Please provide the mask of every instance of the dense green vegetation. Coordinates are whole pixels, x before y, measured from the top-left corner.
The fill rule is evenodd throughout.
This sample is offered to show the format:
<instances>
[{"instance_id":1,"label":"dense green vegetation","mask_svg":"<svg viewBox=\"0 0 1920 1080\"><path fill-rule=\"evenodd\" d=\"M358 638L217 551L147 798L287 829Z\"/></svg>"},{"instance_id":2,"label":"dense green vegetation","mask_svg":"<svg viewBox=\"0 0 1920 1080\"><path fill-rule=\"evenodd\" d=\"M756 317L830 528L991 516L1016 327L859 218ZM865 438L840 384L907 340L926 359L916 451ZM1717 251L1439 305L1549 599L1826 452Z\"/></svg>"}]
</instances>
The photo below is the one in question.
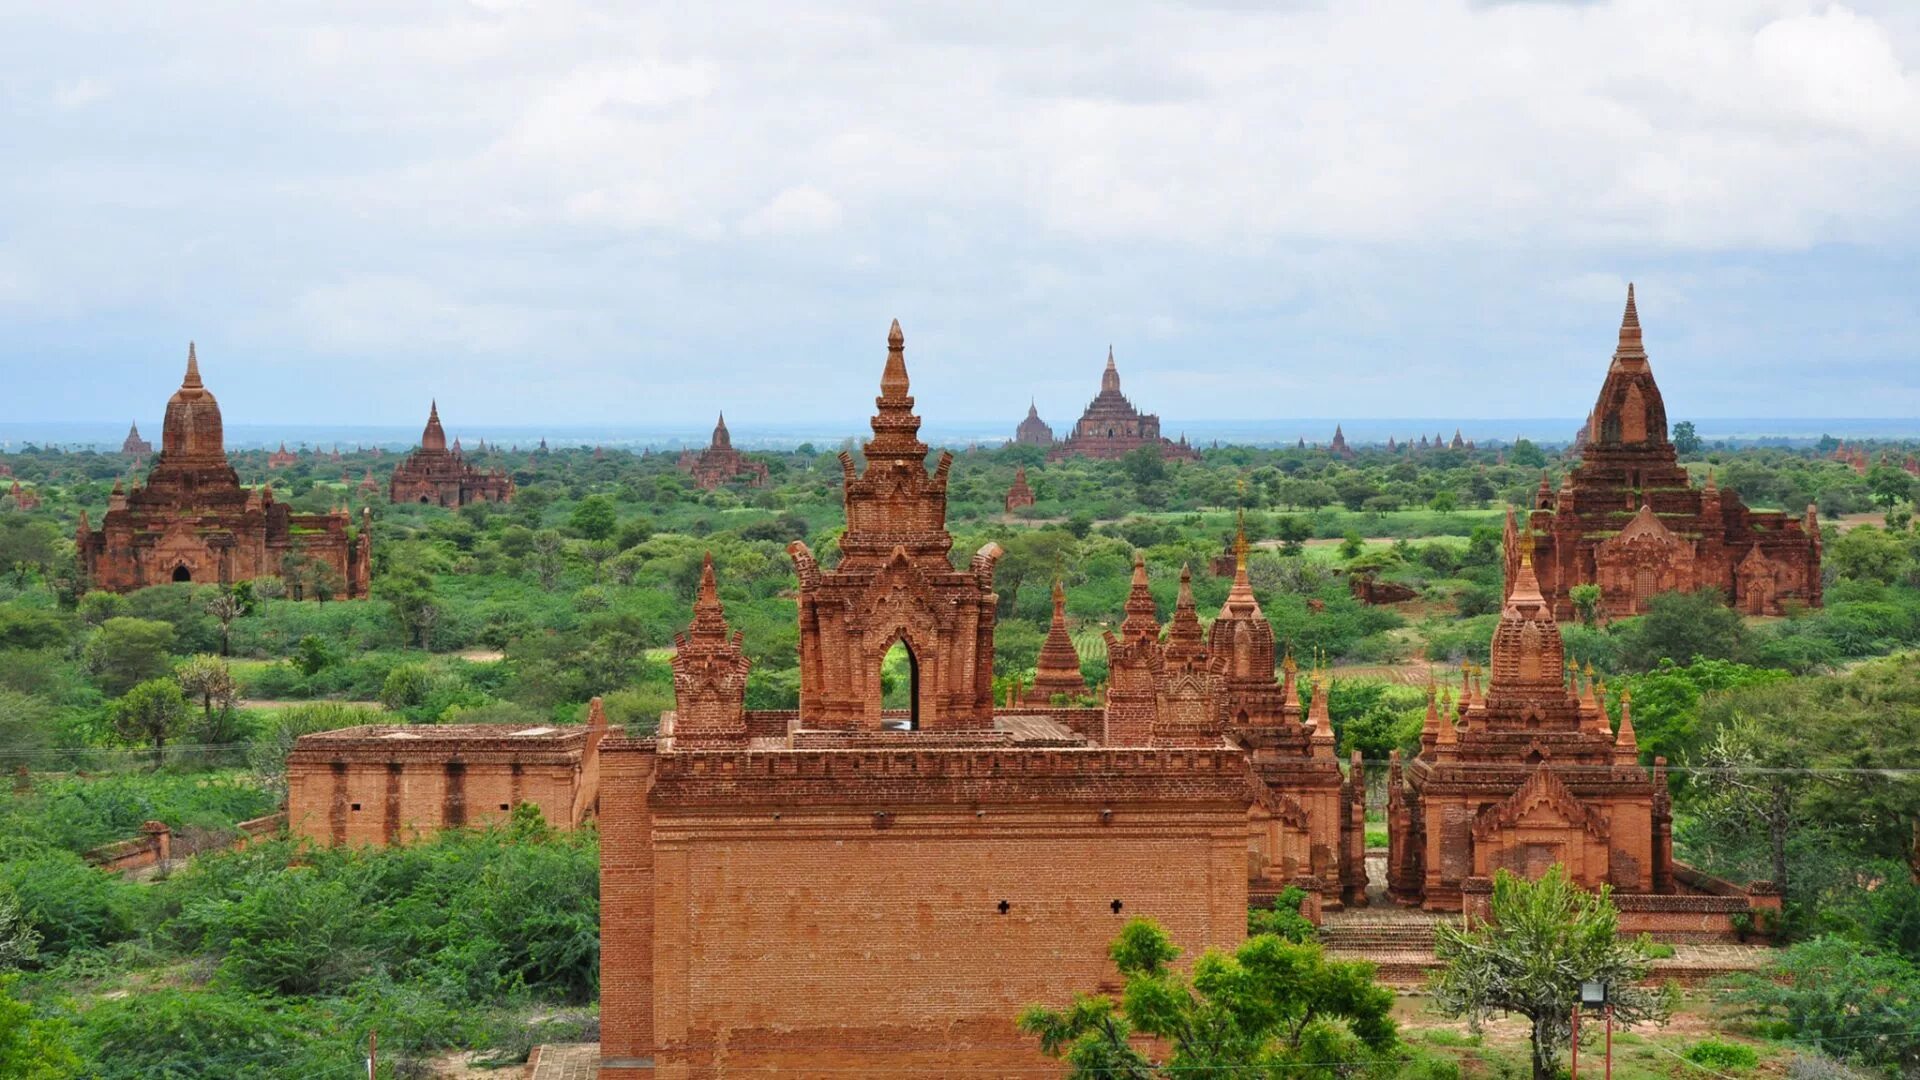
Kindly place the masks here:
<instances>
[{"instance_id":1,"label":"dense green vegetation","mask_svg":"<svg viewBox=\"0 0 1920 1080\"><path fill-rule=\"evenodd\" d=\"M488 452L477 463L509 468L520 488L515 503L459 510L376 504L375 598L360 602L294 602L272 578L223 588L177 583L121 597L87 590L69 539L82 508L97 522L125 457L28 449L4 460L43 503L24 513L0 495L0 765L28 776L0 808L0 971L0 1055L26 1056L47 1076L321 1075L350 1061L373 1028L402 1064L457 1046L516 1056L540 1033L530 1015L589 1025L595 978L593 836L551 837L535 821L395 852L294 855L283 843L199 858L175 876L135 883L98 872L82 856L156 818L212 846L281 799L283 754L298 733L359 723L578 721L589 698L604 695L613 722L644 732L671 703L668 650L688 618L703 554L713 553L729 620L746 634L752 707L792 707L798 694L790 540L802 539L829 561L842 523L836 450L769 453L767 487L696 491L665 455ZM1460 663L1483 661L1501 597L1499 531L1504 511L1567 463L1525 443L1510 448L1337 459L1319 451L1220 448L1199 464L1150 461L1046 463L1028 447L963 453L952 472L950 527L960 554L999 542L996 682L1028 678L1048 624L1051 581L1060 576L1089 682L1106 678L1101 628L1120 619L1133 552L1144 551L1163 619L1171 613L1180 566L1190 566L1203 620L1220 606L1228 583L1210 572L1242 513L1254 548L1249 571L1268 619L1302 665L1331 667L1331 710L1342 747L1376 761L1416 745L1429 673L1454 686ZM1789 935L1841 942L1878 964L1920 962L1907 861L1916 814L1911 780L1920 688L1903 660L1857 663L1920 644L1920 540L1910 527L1912 487L1799 450L1699 447L1687 464L1764 507L1818 506L1826 518L1827 606L1777 619L1745 620L1704 596L1664 596L1648 617L1565 627L1570 653L1606 680L1610 709L1629 693L1643 753L1672 762L1682 856L1717 874L1782 882ZM341 477L393 464L357 455L340 464L310 459L274 475L277 495L303 512L361 499ZM1355 571L1415 589L1414 602L1374 608L1353 599L1347 580ZM1009 517L1000 500L1023 463L1039 502ZM1254 929L1299 937L1290 920L1260 912ZM265 477L264 454L235 455L244 476Z\"/></svg>"}]
</instances>

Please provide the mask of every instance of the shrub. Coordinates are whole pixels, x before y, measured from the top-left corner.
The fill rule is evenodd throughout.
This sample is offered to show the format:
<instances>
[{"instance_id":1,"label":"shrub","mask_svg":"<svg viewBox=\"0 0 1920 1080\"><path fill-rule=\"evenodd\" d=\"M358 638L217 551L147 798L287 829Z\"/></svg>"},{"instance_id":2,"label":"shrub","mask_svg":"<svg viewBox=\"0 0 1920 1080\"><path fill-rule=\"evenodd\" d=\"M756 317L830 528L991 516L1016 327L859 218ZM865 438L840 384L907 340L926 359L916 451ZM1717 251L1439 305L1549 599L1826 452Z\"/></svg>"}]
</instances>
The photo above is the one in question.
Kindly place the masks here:
<instances>
[{"instance_id":1,"label":"shrub","mask_svg":"<svg viewBox=\"0 0 1920 1080\"><path fill-rule=\"evenodd\" d=\"M1683 1055L1687 1061L1704 1068L1718 1070L1749 1070L1758 1064L1759 1056L1752 1047L1710 1038L1688 1048Z\"/></svg>"}]
</instances>

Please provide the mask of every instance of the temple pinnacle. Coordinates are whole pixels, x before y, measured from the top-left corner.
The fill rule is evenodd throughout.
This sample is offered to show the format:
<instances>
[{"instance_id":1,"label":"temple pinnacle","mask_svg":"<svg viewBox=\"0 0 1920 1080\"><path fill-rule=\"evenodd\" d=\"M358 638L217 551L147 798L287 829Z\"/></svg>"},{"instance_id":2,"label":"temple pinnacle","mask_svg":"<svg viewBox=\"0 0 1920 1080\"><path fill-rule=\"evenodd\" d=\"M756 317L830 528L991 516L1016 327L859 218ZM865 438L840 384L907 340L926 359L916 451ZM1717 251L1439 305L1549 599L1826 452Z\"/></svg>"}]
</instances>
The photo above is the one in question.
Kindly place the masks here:
<instances>
[{"instance_id":1,"label":"temple pinnacle","mask_svg":"<svg viewBox=\"0 0 1920 1080\"><path fill-rule=\"evenodd\" d=\"M203 386L197 363L196 345L190 340L186 372L183 382L183 387L199 388Z\"/></svg>"}]
</instances>

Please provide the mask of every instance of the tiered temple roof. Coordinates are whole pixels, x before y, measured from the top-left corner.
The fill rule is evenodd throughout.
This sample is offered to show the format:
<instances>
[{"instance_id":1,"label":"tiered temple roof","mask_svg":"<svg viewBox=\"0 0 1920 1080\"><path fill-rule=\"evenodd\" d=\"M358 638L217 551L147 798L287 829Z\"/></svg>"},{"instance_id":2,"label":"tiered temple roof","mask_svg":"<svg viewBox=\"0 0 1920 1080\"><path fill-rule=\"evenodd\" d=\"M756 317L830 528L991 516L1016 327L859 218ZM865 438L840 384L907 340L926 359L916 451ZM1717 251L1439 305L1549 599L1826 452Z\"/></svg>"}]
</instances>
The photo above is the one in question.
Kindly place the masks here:
<instances>
[{"instance_id":1,"label":"tiered temple roof","mask_svg":"<svg viewBox=\"0 0 1920 1080\"><path fill-rule=\"evenodd\" d=\"M128 491L116 484L100 530L92 530L83 511L75 541L94 587L119 593L168 582L229 583L263 577L283 577L293 597L358 599L367 595L370 574L371 522L365 515L358 537L352 535L350 517L343 506L327 514L299 515L275 500L271 486L245 490L225 456L220 406L202 381L194 347L190 344L185 377L166 407L162 447L144 483Z\"/></svg>"},{"instance_id":2,"label":"tiered temple roof","mask_svg":"<svg viewBox=\"0 0 1920 1080\"><path fill-rule=\"evenodd\" d=\"M416 503L455 508L478 502L509 503L515 494L515 482L501 469L484 471L469 463L457 440L450 447L434 400L430 405L430 413L418 448L396 466L388 485L389 500L394 503Z\"/></svg>"},{"instance_id":3,"label":"tiered temple roof","mask_svg":"<svg viewBox=\"0 0 1920 1080\"><path fill-rule=\"evenodd\" d=\"M749 487L763 486L768 480L768 469L765 463L749 457L733 448L723 413L719 417L708 447L699 452L685 451L677 462L681 469L690 474L696 486L706 490L713 490L738 477L745 477Z\"/></svg>"},{"instance_id":4,"label":"tiered temple roof","mask_svg":"<svg viewBox=\"0 0 1920 1080\"><path fill-rule=\"evenodd\" d=\"M1113 460L1144 446L1157 447L1164 457L1197 460L1200 455L1186 443L1184 435L1177 443L1162 437L1159 416L1139 412L1120 390L1120 379L1110 346L1099 393L1090 403L1071 433L1049 451L1049 461L1074 456Z\"/></svg>"},{"instance_id":5,"label":"tiered temple roof","mask_svg":"<svg viewBox=\"0 0 1920 1080\"><path fill-rule=\"evenodd\" d=\"M1803 516L1748 509L1732 489L1694 488L1669 439L1666 411L1645 350L1633 287L1629 285L1616 348L1580 448L1581 459L1556 495L1543 486L1524 524L1538 539L1533 561L1544 596L1558 619L1574 617L1570 588L1582 584L1600 584L1604 610L1614 617L1644 612L1653 596L1665 591L1719 590L1735 607L1752 614L1781 614L1791 603L1820 604L1820 541L1815 507L1809 506ZM1509 543L1509 581L1515 580L1517 546Z\"/></svg>"}]
</instances>

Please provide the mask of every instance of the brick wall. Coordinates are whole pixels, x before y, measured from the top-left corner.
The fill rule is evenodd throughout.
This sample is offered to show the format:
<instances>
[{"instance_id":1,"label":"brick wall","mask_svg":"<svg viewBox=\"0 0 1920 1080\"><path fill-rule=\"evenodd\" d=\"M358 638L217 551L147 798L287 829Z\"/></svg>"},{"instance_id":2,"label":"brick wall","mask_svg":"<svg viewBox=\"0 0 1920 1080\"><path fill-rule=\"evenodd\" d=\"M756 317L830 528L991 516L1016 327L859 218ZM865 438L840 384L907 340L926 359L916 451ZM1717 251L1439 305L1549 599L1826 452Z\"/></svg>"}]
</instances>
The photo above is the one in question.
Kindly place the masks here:
<instances>
[{"instance_id":1,"label":"brick wall","mask_svg":"<svg viewBox=\"0 0 1920 1080\"><path fill-rule=\"evenodd\" d=\"M989 1070L991 1076L1059 1075L1013 1024L1027 1004L1067 1005L1078 994L1118 984L1105 950L1128 918L1153 917L1187 950L1237 943L1244 935L1248 894L1244 778L1229 786L1233 755L1136 756L1160 777L1157 793L1139 776L1115 789L1094 775L1072 784L1047 775L1044 758L1090 751L991 752L1006 764L989 784L936 796L897 786L898 767L881 767L871 782L840 774L833 798L783 795L778 782L742 799L734 786L678 792L656 775L652 749L610 746L604 760L602 1023L603 1066L652 1060L657 1077L692 1077L751 1070L857 1069L874 1076ZM640 807L649 779L663 797ZM650 997L653 1046L644 1038Z\"/></svg>"}]
</instances>

